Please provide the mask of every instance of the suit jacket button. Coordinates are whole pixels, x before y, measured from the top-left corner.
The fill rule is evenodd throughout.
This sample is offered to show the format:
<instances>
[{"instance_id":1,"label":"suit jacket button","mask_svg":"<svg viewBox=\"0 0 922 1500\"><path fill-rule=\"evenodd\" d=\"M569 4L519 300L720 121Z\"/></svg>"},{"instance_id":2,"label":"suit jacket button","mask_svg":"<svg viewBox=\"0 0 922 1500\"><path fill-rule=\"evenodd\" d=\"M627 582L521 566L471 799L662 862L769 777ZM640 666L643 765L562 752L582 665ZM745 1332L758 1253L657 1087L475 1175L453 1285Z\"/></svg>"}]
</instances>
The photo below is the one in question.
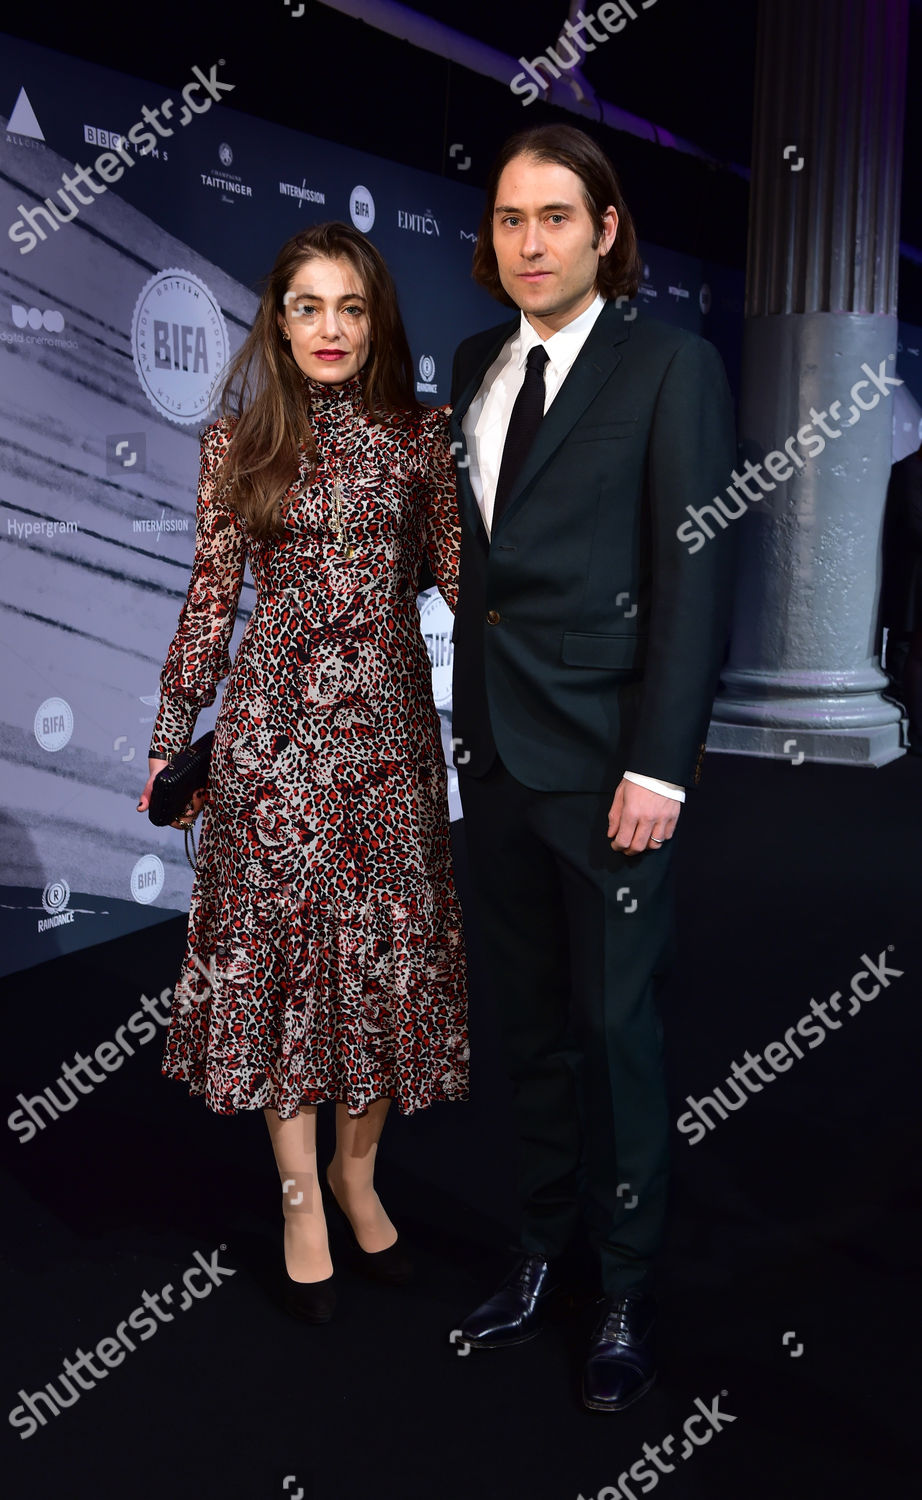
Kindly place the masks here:
<instances>
[{"instance_id":1,"label":"suit jacket button","mask_svg":"<svg viewBox=\"0 0 922 1500\"><path fill-rule=\"evenodd\" d=\"M487 612L486 619L491 626L500 623L501 617L500 613L496 609L492 609Z\"/></svg>"}]
</instances>

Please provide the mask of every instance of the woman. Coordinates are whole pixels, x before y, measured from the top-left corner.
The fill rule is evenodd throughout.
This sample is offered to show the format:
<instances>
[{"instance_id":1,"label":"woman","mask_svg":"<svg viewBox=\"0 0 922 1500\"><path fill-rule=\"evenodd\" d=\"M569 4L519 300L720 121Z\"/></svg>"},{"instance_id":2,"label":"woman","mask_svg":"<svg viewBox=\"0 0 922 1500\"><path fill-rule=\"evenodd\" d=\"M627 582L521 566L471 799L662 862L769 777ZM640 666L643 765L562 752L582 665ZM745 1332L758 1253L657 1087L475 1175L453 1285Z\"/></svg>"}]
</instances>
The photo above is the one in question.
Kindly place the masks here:
<instances>
[{"instance_id":1,"label":"woman","mask_svg":"<svg viewBox=\"0 0 922 1500\"><path fill-rule=\"evenodd\" d=\"M446 409L423 409L414 399L410 356L392 279L379 253L358 231L334 222L299 232L280 250L255 321L222 386L222 418L203 435L195 555L189 591L167 656L141 809L147 808L154 775L191 739L195 718L229 668L228 646L247 559L258 599L233 663L216 726L183 970L175 993L163 1068L220 1113L263 1108L283 1186L286 1280L289 1309L315 1322L329 1318L336 1298L316 1156L316 1105L335 1099L337 1133L326 1185L351 1227L353 1248L368 1271L386 1281L406 1280L411 1267L373 1185L376 1150L391 1098L407 1114L436 1100L467 1098L466 994L461 919L451 871L444 759L415 599L423 556L453 606L458 532Z\"/></svg>"}]
</instances>

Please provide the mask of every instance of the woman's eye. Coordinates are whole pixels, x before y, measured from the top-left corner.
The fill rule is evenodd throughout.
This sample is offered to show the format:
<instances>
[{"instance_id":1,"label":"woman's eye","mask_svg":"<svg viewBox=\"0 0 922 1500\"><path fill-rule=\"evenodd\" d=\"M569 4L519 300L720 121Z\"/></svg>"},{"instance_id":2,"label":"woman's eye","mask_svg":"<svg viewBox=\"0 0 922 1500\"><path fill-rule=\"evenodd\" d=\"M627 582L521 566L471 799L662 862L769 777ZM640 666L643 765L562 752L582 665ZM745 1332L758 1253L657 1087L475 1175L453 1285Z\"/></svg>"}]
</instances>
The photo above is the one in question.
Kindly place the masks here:
<instances>
[{"instance_id":1,"label":"woman's eye","mask_svg":"<svg viewBox=\"0 0 922 1500\"><path fill-rule=\"evenodd\" d=\"M354 317L361 317L364 313L364 308L357 305L353 305L348 307L344 310Z\"/></svg>"},{"instance_id":2,"label":"woman's eye","mask_svg":"<svg viewBox=\"0 0 922 1500\"><path fill-rule=\"evenodd\" d=\"M294 316L305 316L315 313L316 309L313 304L302 303L296 305L292 310Z\"/></svg>"}]
</instances>

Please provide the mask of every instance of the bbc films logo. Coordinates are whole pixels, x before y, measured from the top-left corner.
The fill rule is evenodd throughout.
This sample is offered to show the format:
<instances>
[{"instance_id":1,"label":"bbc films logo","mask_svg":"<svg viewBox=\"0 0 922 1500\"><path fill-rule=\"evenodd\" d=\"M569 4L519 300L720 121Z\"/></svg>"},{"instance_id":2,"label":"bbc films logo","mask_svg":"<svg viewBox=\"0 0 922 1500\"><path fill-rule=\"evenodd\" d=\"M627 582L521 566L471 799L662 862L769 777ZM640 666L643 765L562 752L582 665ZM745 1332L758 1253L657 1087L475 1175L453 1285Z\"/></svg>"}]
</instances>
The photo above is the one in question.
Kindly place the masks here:
<instances>
[{"instance_id":1,"label":"bbc films logo","mask_svg":"<svg viewBox=\"0 0 922 1500\"><path fill-rule=\"evenodd\" d=\"M424 393L437 394L438 387L434 380L436 368L434 357L429 354L425 354L420 357L418 366L420 379L416 384L416 393Z\"/></svg>"},{"instance_id":2,"label":"bbc films logo","mask_svg":"<svg viewBox=\"0 0 922 1500\"><path fill-rule=\"evenodd\" d=\"M420 608L420 625L431 663L433 697L437 709L450 709L452 700L452 680L453 648L451 639L453 627L453 615L438 590L434 588L428 591Z\"/></svg>"},{"instance_id":3,"label":"bbc films logo","mask_svg":"<svg viewBox=\"0 0 922 1500\"><path fill-rule=\"evenodd\" d=\"M42 905L48 916L37 921L37 932L41 933L65 925L71 925L75 919L75 912L68 907L71 892L68 883L61 878L47 882L42 893Z\"/></svg>"},{"instance_id":4,"label":"bbc films logo","mask_svg":"<svg viewBox=\"0 0 922 1500\"><path fill-rule=\"evenodd\" d=\"M211 408L215 381L229 358L229 336L218 302L204 282L190 272L171 267L153 276L143 287L134 309L131 334L134 363L143 391L159 413L178 424L189 425L201 421Z\"/></svg>"},{"instance_id":5,"label":"bbc films logo","mask_svg":"<svg viewBox=\"0 0 922 1500\"><path fill-rule=\"evenodd\" d=\"M50 697L41 704L35 714L33 728L35 737L40 747L50 753L59 751L67 745L72 737L74 726L74 717L70 706L67 701L59 697Z\"/></svg>"},{"instance_id":6,"label":"bbc films logo","mask_svg":"<svg viewBox=\"0 0 922 1500\"><path fill-rule=\"evenodd\" d=\"M354 226L367 234L372 229L375 221L375 205L373 197L369 190L361 185L357 185L351 192L349 202L350 215Z\"/></svg>"},{"instance_id":7,"label":"bbc films logo","mask_svg":"<svg viewBox=\"0 0 922 1500\"><path fill-rule=\"evenodd\" d=\"M155 138L151 132L142 132L148 138L145 144L136 143L129 135L103 127L88 124L84 122L83 129L84 143L122 153L128 149L133 149L141 157L167 162L169 159L167 147L161 148L155 144Z\"/></svg>"}]
</instances>

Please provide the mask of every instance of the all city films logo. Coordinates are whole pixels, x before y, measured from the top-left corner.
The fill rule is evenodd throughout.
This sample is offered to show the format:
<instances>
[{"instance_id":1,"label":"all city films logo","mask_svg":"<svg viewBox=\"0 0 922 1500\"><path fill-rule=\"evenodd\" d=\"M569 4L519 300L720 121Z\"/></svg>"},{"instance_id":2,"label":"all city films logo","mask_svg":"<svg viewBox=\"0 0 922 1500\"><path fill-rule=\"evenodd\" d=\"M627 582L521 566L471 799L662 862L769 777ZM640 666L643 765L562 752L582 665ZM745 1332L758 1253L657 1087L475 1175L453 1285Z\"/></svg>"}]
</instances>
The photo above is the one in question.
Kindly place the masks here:
<instances>
[{"instance_id":1,"label":"all city films logo","mask_svg":"<svg viewBox=\"0 0 922 1500\"><path fill-rule=\"evenodd\" d=\"M229 336L217 299L197 276L176 267L157 272L142 288L133 313L131 336L133 359L141 386L153 406L168 419L184 426L201 421L210 410L215 382L229 356Z\"/></svg>"}]
</instances>

